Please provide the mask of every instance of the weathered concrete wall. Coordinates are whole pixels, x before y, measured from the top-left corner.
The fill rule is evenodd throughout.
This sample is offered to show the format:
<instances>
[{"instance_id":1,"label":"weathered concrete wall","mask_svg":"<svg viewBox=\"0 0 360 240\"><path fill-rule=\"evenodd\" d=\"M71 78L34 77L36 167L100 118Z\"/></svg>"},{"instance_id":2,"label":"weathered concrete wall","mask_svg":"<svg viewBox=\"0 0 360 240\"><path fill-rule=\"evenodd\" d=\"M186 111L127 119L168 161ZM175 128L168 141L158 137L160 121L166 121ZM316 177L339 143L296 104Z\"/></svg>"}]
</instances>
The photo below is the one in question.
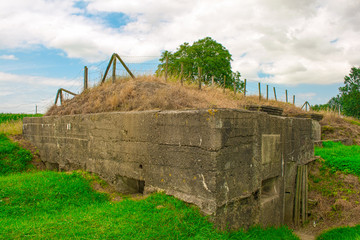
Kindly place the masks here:
<instances>
[{"instance_id":1,"label":"weathered concrete wall","mask_svg":"<svg viewBox=\"0 0 360 240\"><path fill-rule=\"evenodd\" d=\"M104 113L84 115L54 116L39 118L24 118L24 136L35 144L39 149L42 160L51 168L63 170L82 169L96 173L116 187L121 192L149 192L162 190L183 200L197 205L206 214L211 215L214 222L222 228L229 226L233 228L246 227L254 224L275 225L292 222L296 172L297 165L303 164L313 157L312 123L310 119L297 119L271 116L261 112L252 112L244 110L220 109L214 110L163 111L124 112Z\"/></svg>"}]
</instances>

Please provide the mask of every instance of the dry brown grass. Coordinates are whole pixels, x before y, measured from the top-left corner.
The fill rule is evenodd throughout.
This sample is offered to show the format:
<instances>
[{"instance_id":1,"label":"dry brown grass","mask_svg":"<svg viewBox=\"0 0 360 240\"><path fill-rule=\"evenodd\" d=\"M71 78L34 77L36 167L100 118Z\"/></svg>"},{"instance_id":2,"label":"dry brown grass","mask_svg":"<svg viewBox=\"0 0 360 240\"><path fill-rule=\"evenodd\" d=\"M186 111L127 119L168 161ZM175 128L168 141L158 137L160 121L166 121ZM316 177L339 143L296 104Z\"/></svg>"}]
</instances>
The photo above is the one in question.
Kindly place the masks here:
<instances>
[{"instance_id":1,"label":"dry brown grass","mask_svg":"<svg viewBox=\"0 0 360 240\"><path fill-rule=\"evenodd\" d=\"M283 115L290 116L294 116L306 113L299 108L289 103L279 102L272 100L266 101L265 99L259 100L258 96L244 96L240 93L235 94L226 88L225 92L222 88L214 86L203 86L200 92L197 84L185 82L183 87L176 79L170 79L166 84L163 78L159 78L154 76L141 76L134 80L130 78L120 78L113 84L109 81L103 84L88 90L70 100L65 101L62 106L52 106L45 115L59 115L80 114L119 111L167 110L194 109L231 108L243 108L248 105L265 105L283 108L284 112ZM358 125L354 124L354 119L345 118L334 113L324 112L319 112L325 116L320 123L323 129L323 139L353 138L355 143L360 143L360 122Z\"/></svg>"},{"instance_id":2,"label":"dry brown grass","mask_svg":"<svg viewBox=\"0 0 360 240\"><path fill-rule=\"evenodd\" d=\"M88 90L70 100L65 101L62 106L52 106L45 115L62 115L118 111L132 111L155 110L203 109L212 108L242 108L247 105L257 104L275 106L283 108L285 113L302 113L301 109L286 103L273 101L259 100L257 96L250 96L244 97L241 93L235 94L228 89L224 90L218 87L203 86L201 91L198 89L198 84L186 83L182 87L179 82L169 80L166 84L163 79L153 76L142 76L133 80L130 78L124 78L118 79L116 83L107 82L101 85Z\"/></svg>"},{"instance_id":3,"label":"dry brown grass","mask_svg":"<svg viewBox=\"0 0 360 240\"><path fill-rule=\"evenodd\" d=\"M324 116L320 123L322 127L322 140L339 139L352 139L355 144L360 144L360 128L358 120L350 117L339 116L336 112L327 112L323 111L319 112Z\"/></svg>"},{"instance_id":4,"label":"dry brown grass","mask_svg":"<svg viewBox=\"0 0 360 240\"><path fill-rule=\"evenodd\" d=\"M22 134L23 127L23 123L22 120L18 120L16 121L11 121L0 123L0 133L2 133L12 135L17 135Z\"/></svg>"}]
</instances>

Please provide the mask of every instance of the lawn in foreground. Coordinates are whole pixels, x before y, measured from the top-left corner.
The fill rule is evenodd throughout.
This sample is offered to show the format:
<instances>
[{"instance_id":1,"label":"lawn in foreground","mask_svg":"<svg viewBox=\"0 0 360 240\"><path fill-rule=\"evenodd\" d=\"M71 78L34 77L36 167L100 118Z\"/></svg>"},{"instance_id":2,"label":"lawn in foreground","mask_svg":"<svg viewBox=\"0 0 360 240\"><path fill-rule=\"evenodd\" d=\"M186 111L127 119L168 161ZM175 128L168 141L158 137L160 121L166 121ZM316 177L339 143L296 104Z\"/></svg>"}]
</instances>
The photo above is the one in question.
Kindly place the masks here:
<instances>
[{"instance_id":1,"label":"lawn in foreground","mask_svg":"<svg viewBox=\"0 0 360 240\"><path fill-rule=\"evenodd\" d=\"M179 200L161 193L153 194L145 199L136 201L126 198L122 201L115 203L109 201L106 195L93 191L86 179L80 173L61 173L48 171L44 172L19 173L0 177L0 239L71 239L75 238L86 239L297 239L287 227L262 229L255 227L246 232L241 231L235 232L221 232L214 230L212 224L200 214L197 208L190 206Z\"/></svg>"},{"instance_id":2,"label":"lawn in foreground","mask_svg":"<svg viewBox=\"0 0 360 240\"><path fill-rule=\"evenodd\" d=\"M210 222L199 213L198 209L174 198L161 193L153 194L143 200L134 201L128 198L116 203L110 202L107 195L96 192L90 187L90 182L95 178L89 177L89 173L79 172L66 173L46 171L35 171L29 164L32 158L31 153L12 142L4 134L0 134L0 239L298 239L287 227L263 229L259 227L252 228L247 232L242 231L232 232L220 232L215 230Z\"/></svg>"}]
</instances>

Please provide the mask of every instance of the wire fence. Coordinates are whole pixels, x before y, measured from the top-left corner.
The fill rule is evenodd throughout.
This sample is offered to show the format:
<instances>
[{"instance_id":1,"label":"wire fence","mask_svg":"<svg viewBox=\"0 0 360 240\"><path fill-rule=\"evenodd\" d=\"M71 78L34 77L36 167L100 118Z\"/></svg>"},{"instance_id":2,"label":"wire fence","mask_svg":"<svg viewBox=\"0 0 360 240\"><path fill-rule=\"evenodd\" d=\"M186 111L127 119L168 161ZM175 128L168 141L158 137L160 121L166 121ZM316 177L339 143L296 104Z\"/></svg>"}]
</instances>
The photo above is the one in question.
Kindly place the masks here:
<instances>
[{"instance_id":1,"label":"wire fence","mask_svg":"<svg viewBox=\"0 0 360 240\"><path fill-rule=\"evenodd\" d=\"M302 99L302 103L298 101L301 99L296 99L295 91L293 89L271 84L267 83L262 83L258 81L249 79L240 79L246 83L243 89L236 89L237 92L248 96L258 96L262 99L279 101L302 106L307 100ZM109 78L115 74L116 77L125 77L129 76L129 72L119 64L115 68L115 72L113 72L113 67L108 59L100 62L87 65L87 88L92 88L100 84L104 78L105 73L107 68L109 68ZM143 75L154 75L160 63L160 56L119 56L133 75L136 77ZM85 86L84 82L85 76L84 69L79 69L79 72L70 80L74 83L65 89L72 93L79 94L84 90ZM46 112L46 110L54 104L54 97L50 102L48 98L43 98L40 102L26 103L30 106L32 104L34 111L28 113L41 112ZM72 99L73 95L65 91L63 93L62 100ZM189 76L184 76L184 80L189 80ZM189 81L197 81L196 77L191 79ZM308 107L303 110L311 110ZM15 106L8 107L13 109ZM202 82L199 86L200 88L203 83ZM210 82L207 84L211 84L211 80Z\"/></svg>"},{"instance_id":2,"label":"wire fence","mask_svg":"<svg viewBox=\"0 0 360 240\"><path fill-rule=\"evenodd\" d=\"M258 96L263 99L280 101L289 103L296 104L296 98L295 93L288 89L277 86L276 87L269 84L261 83L257 81L240 79L243 81L245 80L245 84L244 89L237 89L237 92L241 92L247 96L252 95ZM112 57L109 63L107 60L94 64L87 65L87 82L85 86L85 82L83 86L71 87L66 90L76 93L80 93L86 88L91 88L100 84L105 78L110 76L123 77L129 76L129 73L125 67L117 67L112 65ZM137 77L141 75L154 75L160 63L160 56L119 56L133 75ZM81 73L84 77L79 75L75 78L79 80L85 78L84 71L82 69ZM64 93L63 99L68 99L72 97L71 94ZM104 73L108 73L107 70L111 73L104 77ZM193 82L197 78L192 78ZM185 75L184 77L185 81L187 78ZM192 74L197 76L197 73Z\"/></svg>"}]
</instances>

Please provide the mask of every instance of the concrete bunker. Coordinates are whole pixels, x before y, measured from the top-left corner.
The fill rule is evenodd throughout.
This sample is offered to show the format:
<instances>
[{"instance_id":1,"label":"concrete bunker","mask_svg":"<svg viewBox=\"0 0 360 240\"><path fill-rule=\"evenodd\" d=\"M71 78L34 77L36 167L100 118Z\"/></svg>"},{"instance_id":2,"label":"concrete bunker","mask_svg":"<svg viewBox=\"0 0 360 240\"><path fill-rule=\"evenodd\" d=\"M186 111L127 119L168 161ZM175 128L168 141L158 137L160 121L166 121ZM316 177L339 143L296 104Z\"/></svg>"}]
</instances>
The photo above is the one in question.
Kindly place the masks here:
<instances>
[{"instance_id":1,"label":"concrete bunker","mask_svg":"<svg viewBox=\"0 0 360 240\"><path fill-rule=\"evenodd\" d=\"M121 191L127 193L147 193L161 190L184 201L197 205L203 213L210 215L213 222L222 229L229 227L233 229L259 224L264 226L271 225L289 224L294 222L294 217L300 210L296 201L298 166L304 166L313 159L314 121L310 119L291 118L269 115L265 113L234 109L122 112L101 113L82 115L50 116L39 118L24 118L24 136L38 148L42 159L49 168L57 168L61 170L83 169L97 174Z\"/></svg>"}]
</instances>

